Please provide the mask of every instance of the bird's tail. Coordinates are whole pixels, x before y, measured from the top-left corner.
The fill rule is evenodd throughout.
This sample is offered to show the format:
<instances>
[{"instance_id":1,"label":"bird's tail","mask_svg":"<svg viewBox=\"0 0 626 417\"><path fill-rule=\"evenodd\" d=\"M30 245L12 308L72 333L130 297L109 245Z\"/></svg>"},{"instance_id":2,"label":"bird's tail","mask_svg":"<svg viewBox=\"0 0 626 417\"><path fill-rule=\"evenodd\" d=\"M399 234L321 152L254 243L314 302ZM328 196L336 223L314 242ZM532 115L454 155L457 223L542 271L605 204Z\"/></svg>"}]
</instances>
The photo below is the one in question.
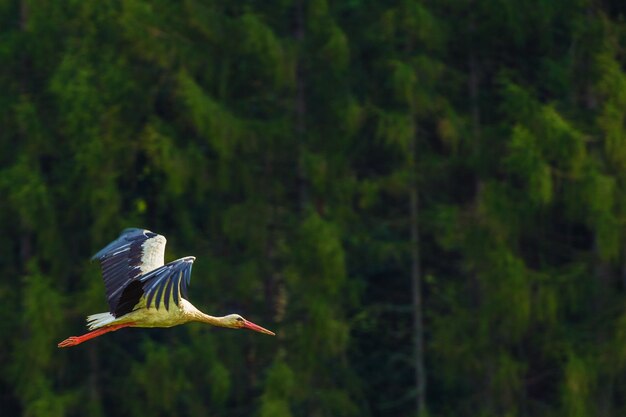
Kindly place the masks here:
<instances>
[{"instance_id":1,"label":"bird's tail","mask_svg":"<svg viewBox=\"0 0 626 417\"><path fill-rule=\"evenodd\" d=\"M97 329L110 324L116 319L111 313L107 312L103 313L99 313L91 315L87 317L87 327L91 330Z\"/></svg>"}]
</instances>

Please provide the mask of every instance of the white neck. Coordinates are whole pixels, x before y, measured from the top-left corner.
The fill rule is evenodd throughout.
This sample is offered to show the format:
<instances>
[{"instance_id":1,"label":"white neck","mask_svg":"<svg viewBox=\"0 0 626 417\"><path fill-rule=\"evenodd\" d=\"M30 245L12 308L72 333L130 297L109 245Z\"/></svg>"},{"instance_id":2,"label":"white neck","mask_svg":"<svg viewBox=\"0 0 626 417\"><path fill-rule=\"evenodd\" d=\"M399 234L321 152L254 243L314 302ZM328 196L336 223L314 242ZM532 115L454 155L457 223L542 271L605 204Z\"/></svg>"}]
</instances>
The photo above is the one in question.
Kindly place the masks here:
<instances>
[{"instance_id":1,"label":"white neck","mask_svg":"<svg viewBox=\"0 0 626 417\"><path fill-rule=\"evenodd\" d=\"M185 316L188 316L189 321L193 321L205 323L215 326L222 327L231 327L224 321L225 317L217 317L206 314L202 312L186 300L182 299L181 307L184 312Z\"/></svg>"}]
</instances>

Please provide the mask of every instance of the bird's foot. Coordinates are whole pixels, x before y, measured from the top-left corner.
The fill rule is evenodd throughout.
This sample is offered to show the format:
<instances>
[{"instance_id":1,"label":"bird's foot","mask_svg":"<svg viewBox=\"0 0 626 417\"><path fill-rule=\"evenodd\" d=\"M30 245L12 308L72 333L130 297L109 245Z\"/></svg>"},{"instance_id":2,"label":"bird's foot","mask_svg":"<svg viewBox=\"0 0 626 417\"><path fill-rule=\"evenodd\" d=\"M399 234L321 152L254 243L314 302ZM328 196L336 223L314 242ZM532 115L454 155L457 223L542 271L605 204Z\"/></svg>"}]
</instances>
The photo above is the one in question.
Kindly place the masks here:
<instances>
[{"instance_id":1,"label":"bird's foot","mask_svg":"<svg viewBox=\"0 0 626 417\"><path fill-rule=\"evenodd\" d=\"M79 339L81 338L76 336L72 336L64 340L57 345L59 348L68 347L74 346L80 344L83 340Z\"/></svg>"}]
</instances>

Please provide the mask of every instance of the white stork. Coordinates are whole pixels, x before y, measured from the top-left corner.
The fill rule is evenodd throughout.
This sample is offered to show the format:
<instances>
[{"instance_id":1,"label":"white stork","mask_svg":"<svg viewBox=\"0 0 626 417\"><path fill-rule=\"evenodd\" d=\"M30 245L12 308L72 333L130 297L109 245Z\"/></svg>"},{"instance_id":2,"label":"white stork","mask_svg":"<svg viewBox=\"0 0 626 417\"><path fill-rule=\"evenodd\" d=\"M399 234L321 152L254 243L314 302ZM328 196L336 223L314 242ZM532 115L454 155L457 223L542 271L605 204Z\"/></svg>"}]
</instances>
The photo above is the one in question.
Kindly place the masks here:
<instances>
[{"instance_id":1,"label":"white stork","mask_svg":"<svg viewBox=\"0 0 626 417\"><path fill-rule=\"evenodd\" d=\"M192 266L195 257L190 256L179 259L164 265L165 237L144 229L130 228L124 230L119 237L92 257L100 262L110 311L87 316L87 326L91 331L81 336L72 336L59 343L57 347L67 347L74 346L101 335L127 327L170 327L194 321L206 323L216 326L231 328L245 328L270 335L274 333L245 319L236 313L221 317L214 317L201 312L187 300L187 288L190 281Z\"/></svg>"}]
</instances>

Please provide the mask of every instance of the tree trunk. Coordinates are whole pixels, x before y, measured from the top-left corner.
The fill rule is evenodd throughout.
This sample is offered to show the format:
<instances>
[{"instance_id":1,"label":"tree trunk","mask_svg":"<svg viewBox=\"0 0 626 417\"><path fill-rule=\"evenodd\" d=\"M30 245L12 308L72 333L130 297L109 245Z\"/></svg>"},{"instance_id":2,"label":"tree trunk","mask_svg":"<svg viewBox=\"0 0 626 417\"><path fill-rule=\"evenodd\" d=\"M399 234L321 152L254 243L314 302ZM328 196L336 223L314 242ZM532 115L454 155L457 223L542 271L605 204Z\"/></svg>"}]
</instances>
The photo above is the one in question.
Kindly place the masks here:
<instances>
[{"instance_id":1,"label":"tree trunk","mask_svg":"<svg viewBox=\"0 0 626 417\"><path fill-rule=\"evenodd\" d=\"M622 283L622 290L626 291L626 247L624 247L622 257L621 279Z\"/></svg>"},{"instance_id":2,"label":"tree trunk","mask_svg":"<svg viewBox=\"0 0 626 417\"><path fill-rule=\"evenodd\" d=\"M480 74L475 52L474 47L474 42L473 37L475 33L475 24L473 16L469 20L469 31L468 42L469 40L468 50L469 54L468 59L468 68L469 72L468 83L468 87L470 99L472 126L472 132L476 141L480 134L480 117L479 94L479 78Z\"/></svg>"},{"instance_id":3,"label":"tree trunk","mask_svg":"<svg viewBox=\"0 0 626 417\"><path fill-rule=\"evenodd\" d=\"M19 26L21 31L25 31L28 20L29 14L29 9L26 0L21 0L20 3L20 22Z\"/></svg>"},{"instance_id":4,"label":"tree trunk","mask_svg":"<svg viewBox=\"0 0 626 417\"><path fill-rule=\"evenodd\" d=\"M424 342L422 291L422 277L420 255L419 212L419 197L417 179L416 164L417 130L412 142L411 150L412 158L410 166L411 172L411 181L409 193L410 205L410 224L411 246L411 284L414 330L414 359L416 390L416 410L418 416L426 416L426 388L427 384L425 367L424 362Z\"/></svg>"},{"instance_id":5,"label":"tree trunk","mask_svg":"<svg viewBox=\"0 0 626 417\"><path fill-rule=\"evenodd\" d=\"M476 51L477 43L475 39L477 24L474 10L475 0L470 0L468 12L467 60L468 82L467 86L469 96L472 138L475 144L473 152L482 153L484 145L481 141L481 111L479 98L481 67ZM482 398L482 410L477 411L496 415L498 412L495 399L497 398L497 389L494 385L495 366L493 357L488 356L483 359L483 365L479 374L482 379L482 384L478 384L476 388L476 394ZM471 274L471 287L473 307L477 311L481 310L483 302L483 287L476 274ZM478 210L485 188L485 183L481 176L481 172L477 172L475 182L475 193L474 210Z\"/></svg>"},{"instance_id":6,"label":"tree trunk","mask_svg":"<svg viewBox=\"0 0 626 417\"><path fill-rule=\"evenodd\" d=\"M601 315L610 301L611 295L613 288L614 277L612 272L610 263L602 258L597 237L594 237L593 252L593 269L597 284L596 285L597 289L594 300L596 315ZM614 373L610 373L604 376L601 388L599 387L596 400L596 409L598 415L607 416L613 415L612 402L614 395ZM612 334L600 325L595 331L595 336L596 346L607 346Z\"/></svg>"},{"instance_id":7,"label":"tree trunk","mask_svg":"<svg viewBox=\"0 0 626 417\"><path fill-rule=\"evenodd\" d=\"M298 145L297 176L298 198L300 212L303 212L308 201L308 196L304 160L306 149L305 137L306 129L306 122L305 118L306 110L305 83L304 64L303 60L304 54L305 23L304 8L304 0L297 0L295 4L295 38L298 45L298 56L296 64L295 121L295 129Z\"/></svg>"}]
</instances>

